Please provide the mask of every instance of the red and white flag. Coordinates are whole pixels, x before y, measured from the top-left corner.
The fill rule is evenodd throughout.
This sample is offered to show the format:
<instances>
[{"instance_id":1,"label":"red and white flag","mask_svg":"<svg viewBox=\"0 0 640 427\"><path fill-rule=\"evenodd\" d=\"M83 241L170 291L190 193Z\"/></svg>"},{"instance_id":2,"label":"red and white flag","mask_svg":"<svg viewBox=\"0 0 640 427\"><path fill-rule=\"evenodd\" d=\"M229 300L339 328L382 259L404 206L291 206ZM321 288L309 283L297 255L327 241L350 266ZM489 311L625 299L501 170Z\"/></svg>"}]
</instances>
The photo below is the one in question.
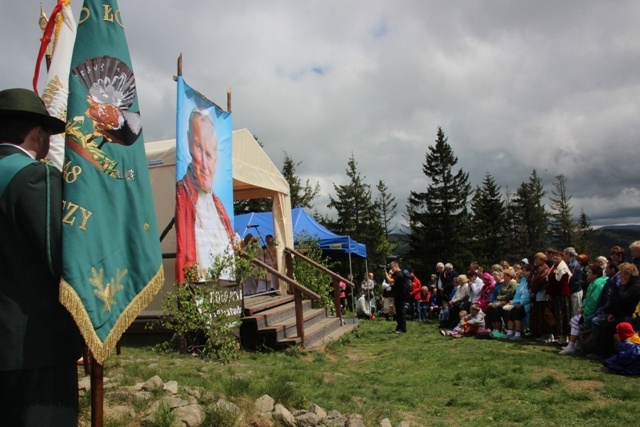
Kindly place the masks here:
<instances>
[{"instance_id":1,"label":"red and white flag","mask_svg":"<svg viewBox=\"0 0 640 427\"><path fill-rule=\"evenodd\" d=\"M43 35L43 47L41 47L34 78L34 90L36 90L40 63L47 44L51 41L52 45L52 57L44 87L40 95L50 115L67 122L67 105L70 67L76 35L76 23L73 16L69 0L60 0L54 9ZM46 158L61 171L63 166L65 145L63 133L51 137L50 150Z\"/></svg>"}]
</instances>

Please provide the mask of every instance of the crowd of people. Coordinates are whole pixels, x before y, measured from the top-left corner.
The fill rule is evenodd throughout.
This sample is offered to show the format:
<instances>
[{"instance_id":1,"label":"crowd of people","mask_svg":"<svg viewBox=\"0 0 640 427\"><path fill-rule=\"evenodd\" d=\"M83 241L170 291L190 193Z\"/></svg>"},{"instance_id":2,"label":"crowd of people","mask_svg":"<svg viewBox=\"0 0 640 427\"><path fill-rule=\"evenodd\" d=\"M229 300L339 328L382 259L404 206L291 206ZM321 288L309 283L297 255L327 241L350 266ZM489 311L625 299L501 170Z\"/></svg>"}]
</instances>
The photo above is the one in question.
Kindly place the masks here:
<instances>
[{"instance_id":1,"label":"crowd of people","mask_svg":"<svg viewBox=\"0 0 640 427\"><path fill-rule=\"evenodd\" d=\"M465 337L490 338L512 341L526 340L560 346L559 355L581 355L590 359L601 361L607 370L624 375L640 375L640 339L636 333L640 328L640 240L629 245L630 261L626 263L626 250L620 246L613 246L608 256L599 256L591 262L586 254L578 254L573 246L560 250L551 248L514 263L503 261L486 269L472 261L464 274L458 274L451 263L438 263L428 282L423 284L413 271L402 270L396 261L384 270L382 283L378 287L373 280L373 273L369 273L360 286L357 310L359 317L371 318L377 315L397 322L395 333L406 333L406 318L418 322L438 322L441 335L458 338Z\"/></svg>"}]
</instances>

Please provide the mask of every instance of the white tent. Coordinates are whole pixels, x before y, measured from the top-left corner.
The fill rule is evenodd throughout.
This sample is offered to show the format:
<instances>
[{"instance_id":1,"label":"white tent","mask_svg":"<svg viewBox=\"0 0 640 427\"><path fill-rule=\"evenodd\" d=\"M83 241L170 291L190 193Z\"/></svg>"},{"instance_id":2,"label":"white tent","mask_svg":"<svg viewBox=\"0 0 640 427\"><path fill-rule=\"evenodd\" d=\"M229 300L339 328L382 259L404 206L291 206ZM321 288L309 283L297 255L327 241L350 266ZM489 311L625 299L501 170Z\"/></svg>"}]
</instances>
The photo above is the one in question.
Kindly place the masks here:
<instances>
[{"instance_id":1,"label":"white tent","mask_svg":"<svg viewBox=\"0 0 640 427\"><path fill-rule=\"evenodd\" d=\"M282 273L284 268L283 247L293 247L293 236L289 190L289 184L247 129L233 131L232 139L233 147L233 173L234 200L238 200L269 197L273 199L272 211L274 220L274 236L278 244L278 268ZM172 139L146 143L145 146L153 195L159 229L161 233L171 222L175 209L175 182L176 140ZM155 315L161 313L161 300L175 281L175 258L165 258L163 262L165 271L165 286L142 314ZM162 242L162 254L175 254L176 250L175 231L172 227Z\"/></svg>"}]
</instances>

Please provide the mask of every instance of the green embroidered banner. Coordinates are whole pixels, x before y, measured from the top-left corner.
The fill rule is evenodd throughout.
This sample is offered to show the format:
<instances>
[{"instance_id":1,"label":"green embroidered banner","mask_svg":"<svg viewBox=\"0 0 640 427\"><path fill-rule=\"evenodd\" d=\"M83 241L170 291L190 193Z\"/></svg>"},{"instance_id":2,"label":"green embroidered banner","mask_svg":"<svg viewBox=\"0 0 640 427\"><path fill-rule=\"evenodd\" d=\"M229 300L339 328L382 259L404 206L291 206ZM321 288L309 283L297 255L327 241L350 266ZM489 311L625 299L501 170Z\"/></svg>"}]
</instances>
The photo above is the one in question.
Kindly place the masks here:
<instances>
[{"instance_id":1,"label":"green embroidered banner","mask_svg":"<svg viewBox=\"0 0 640 427\"><path fill-rule=\"evenodd\" d=\"M63 268L60 299L73 316L93 356L102 364L127 328L162 287L164 279L159 238L148 172L134 75L128 50L121 13L115 0L85 1L79 19L69 78L69 92L63 173Z\"/></svg>"}]
</instances>

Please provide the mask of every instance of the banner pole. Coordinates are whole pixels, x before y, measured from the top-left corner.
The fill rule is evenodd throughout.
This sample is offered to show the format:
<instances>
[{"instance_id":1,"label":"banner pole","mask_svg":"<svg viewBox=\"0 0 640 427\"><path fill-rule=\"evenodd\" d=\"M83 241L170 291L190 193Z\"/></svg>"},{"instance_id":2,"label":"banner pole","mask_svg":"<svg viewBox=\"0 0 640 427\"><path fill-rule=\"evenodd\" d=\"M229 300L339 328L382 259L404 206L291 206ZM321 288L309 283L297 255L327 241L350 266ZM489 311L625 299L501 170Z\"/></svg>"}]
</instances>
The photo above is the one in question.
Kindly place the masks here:
<instances>
[{"instance_id":1,"label":"banner pole","mask_svg":"<svg viewBox=\"0 0 640 427\"><path fill-rule=\"evenodd\" d=\"M49 20L44 11L40 3L40 11L39 26L44 36L40 39L41 43L44 41L44 37L45 29ZM51 49L48 44L45 54L45 61L47 70L48 72L51 64ZM55 17L52 18L55 19Z\"/></svg>"},{"instance_id":2,"label":"banner pole","mask_svg":"<svg viewBox=\"0 0 640 427\"><path fill-rule=\"evenodd\" d=\"M103 396L104 398L103 390L103 365L99 364L91 354L91 427L103 427Z\"/></svg>"}]
</instances>

